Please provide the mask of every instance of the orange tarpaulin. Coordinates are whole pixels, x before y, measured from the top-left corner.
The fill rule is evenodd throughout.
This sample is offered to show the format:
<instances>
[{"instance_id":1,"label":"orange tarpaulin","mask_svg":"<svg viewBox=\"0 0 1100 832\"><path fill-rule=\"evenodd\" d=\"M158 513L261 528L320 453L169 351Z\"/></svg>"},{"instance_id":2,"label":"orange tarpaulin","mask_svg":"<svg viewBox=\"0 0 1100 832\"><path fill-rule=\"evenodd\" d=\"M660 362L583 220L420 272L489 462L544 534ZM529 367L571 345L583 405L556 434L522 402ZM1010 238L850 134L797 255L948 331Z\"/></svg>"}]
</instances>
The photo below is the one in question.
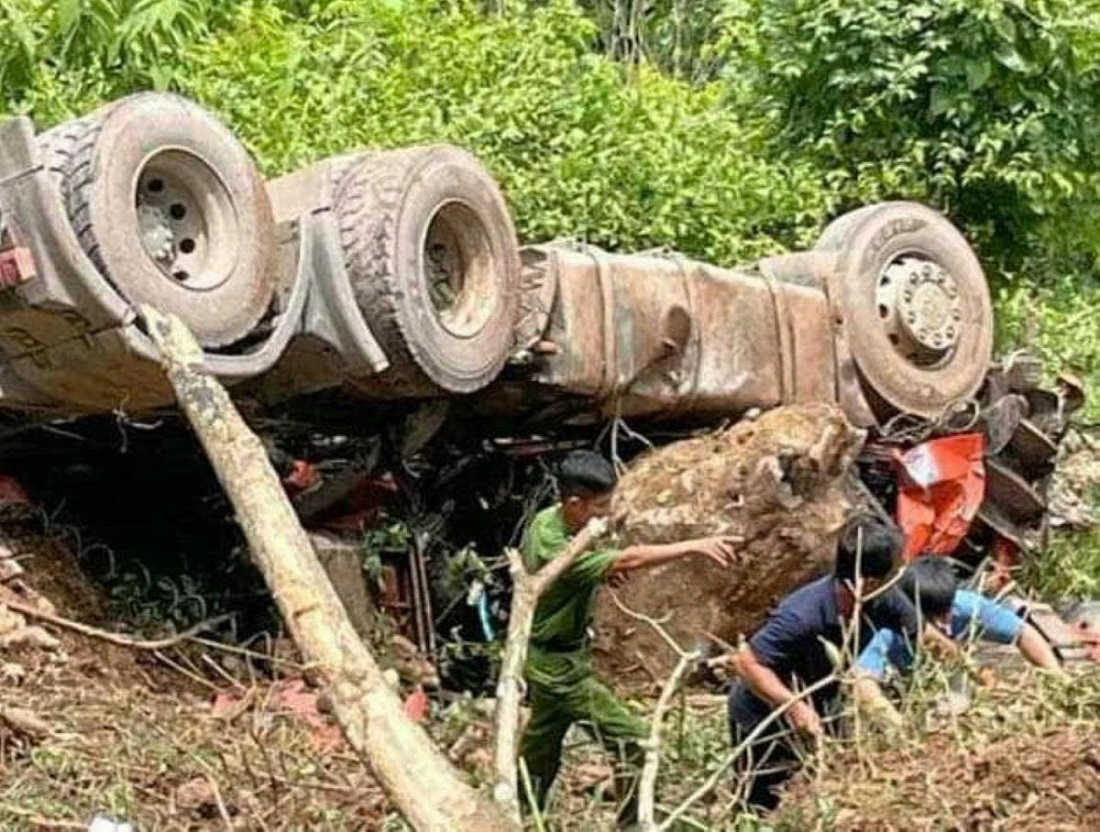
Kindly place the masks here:
<instances>
[{"instance_id":1,"label":"orange tarpaulin","mask_svg":"<svg viewBox=\"0 0 1100 832\"><path fill-rule=\"evenodd\" d=\"M898 522L906 537L903 558L908 561L922 554L951 554L963 540L984 498L985 486L984 452L985 444L983 434L971 433L939 438L925 442L896 457L900 471L897 516Z\"/></svg>"}]
</instances>

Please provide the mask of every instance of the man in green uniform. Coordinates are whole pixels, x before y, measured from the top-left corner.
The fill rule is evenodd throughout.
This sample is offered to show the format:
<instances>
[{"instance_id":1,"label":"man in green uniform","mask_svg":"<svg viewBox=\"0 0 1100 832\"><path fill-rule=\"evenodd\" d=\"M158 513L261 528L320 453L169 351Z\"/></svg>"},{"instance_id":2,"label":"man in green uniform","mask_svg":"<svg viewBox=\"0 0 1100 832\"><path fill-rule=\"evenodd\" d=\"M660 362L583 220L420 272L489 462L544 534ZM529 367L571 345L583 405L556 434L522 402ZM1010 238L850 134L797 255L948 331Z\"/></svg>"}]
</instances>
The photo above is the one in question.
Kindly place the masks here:
<instances>
[{"instance_id":1,"label":"man in green uniform","mask_svg":"<svg viewBox=\"0 0 1100 832\"><path fill-rule=\"evenodd\" d=\"M636 774L642 755L638 741L647 737L648 727L593 675L589 630L600 583L632 571L691 556L706 556L727 566L734 555L732 538L708 538L675 544L630 547L622 550L594 550L584 553L542 594L535 613L526 670L532 714L523 737L520 754L526 766L538 806L543 807L560 765L563 737L574 722L585 723L618 758L617 795L627 797L619 812L621 822L634 818ZM560 466L558 480L561 502L540 512L528 527L522 546L526 569L534 573L565 550L571 538L592 519L607 515L617 475L608 461L594 452L579 451L569 454Z\"/></svg>"}]
</instances>

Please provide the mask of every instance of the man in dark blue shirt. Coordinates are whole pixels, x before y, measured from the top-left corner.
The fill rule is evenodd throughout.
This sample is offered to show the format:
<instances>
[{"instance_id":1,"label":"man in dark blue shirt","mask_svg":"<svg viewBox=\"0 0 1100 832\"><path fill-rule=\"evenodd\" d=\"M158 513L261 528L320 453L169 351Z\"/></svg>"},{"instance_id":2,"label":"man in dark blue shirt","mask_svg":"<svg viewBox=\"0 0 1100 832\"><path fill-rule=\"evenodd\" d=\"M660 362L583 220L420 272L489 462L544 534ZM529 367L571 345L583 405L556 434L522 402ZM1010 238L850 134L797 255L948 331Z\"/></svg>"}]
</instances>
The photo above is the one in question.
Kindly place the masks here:
<instances>
[{"instance_id":1,"label":"man in dark blue shirt","mask_svg":"<svg viewBox=\"0 0 1100 832\"><path fill-rule=\"evenodd\" d=\"M796 700L799 690L824 682L811 696L794 701L785 714L785 721L800 735L813 739L823 734L822 718L835 710L839 697L839 682L825 682L836 669L829 645L857 656L879 629L889 629L913 640L918 637L918 620L913 606L895 589L874 595L896 568L904 540L897 527L861 517L848 524L840 540L833 572L787 595L736 656L735 665L740 677L731 690L727 708L734 747L746 741L772 710ZM757 809L770 810L778 804L777 787L791 774L798 757L783 720L776 720L754 738L738 769L749 779L747 803ZM862 613L857 627L855 612L859 598L869 599L858 605ZM845 632L855 632L849 645L845 645Z\"/></svg>"}]
</instances>

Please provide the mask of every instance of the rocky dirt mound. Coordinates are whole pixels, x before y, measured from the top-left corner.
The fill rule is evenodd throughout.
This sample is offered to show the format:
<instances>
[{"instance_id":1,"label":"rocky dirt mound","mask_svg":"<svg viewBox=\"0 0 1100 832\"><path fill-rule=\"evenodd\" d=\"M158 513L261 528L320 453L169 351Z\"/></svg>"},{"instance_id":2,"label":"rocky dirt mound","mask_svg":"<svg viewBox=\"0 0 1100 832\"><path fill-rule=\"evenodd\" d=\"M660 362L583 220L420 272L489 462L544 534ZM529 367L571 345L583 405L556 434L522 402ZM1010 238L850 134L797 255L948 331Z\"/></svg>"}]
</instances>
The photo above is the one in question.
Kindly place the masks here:
<instances>
[{"instance_id":1,"label":"rocky dirt mound","mask_svg":"<svg viewBox=\"0 0 1100 832\"><path fill-rule=\"evenodd\" d=\"M782 407L718 433L670 444L639 459L622 478L616 497L612 524L622 545L671 542L712 535L732 535L742 540L737 564L729 569L699 558L671 564L634 575L623 588L603 591L597 614L597 661L606 676L626 688L637 688L663 682L676 662L676 656L653 629L622 610L616 600L630 610L661 620L671 635L685 648L711 644L708 633L732 643L756 626L773 603L783 594L825 568L831 562L835 541L849 507L845 484L850 465L864 438L836 409L823 405Z\"/></svg>"}]
</instances>

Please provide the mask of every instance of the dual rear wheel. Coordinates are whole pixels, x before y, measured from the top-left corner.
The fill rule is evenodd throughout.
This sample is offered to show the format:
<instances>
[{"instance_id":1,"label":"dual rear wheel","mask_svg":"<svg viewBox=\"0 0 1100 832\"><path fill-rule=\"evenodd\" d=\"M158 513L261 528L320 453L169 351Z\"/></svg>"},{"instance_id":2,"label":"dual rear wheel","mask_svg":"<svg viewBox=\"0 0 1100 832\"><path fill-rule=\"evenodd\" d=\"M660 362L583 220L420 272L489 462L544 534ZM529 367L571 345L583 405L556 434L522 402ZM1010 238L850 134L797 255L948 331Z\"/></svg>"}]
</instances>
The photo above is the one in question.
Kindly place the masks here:
<instances>
[{"instance_id":1,"label":"dual rear wheel","mask_svg":"<svg viewBox=\"0 0 1100 832\"><path fill-rule=\"evenodd\" d=\"M147 303L181 318L207 349L226 349L247 336L270 310L276 289L274 221L265 185L244 148L220 122L196 105L177 96L147 93L128 97L41 135L40 142L78 241L100 274L131 304ZM391 366L373 386L387 395L465 394L483 388L497 376L513 348L520 278L518 246L507 206L492 176L468 153L446 145L348 156L332 163L331 197L347 275L358 310L386 354ZM834 304L866 392L876 409L934 416L979 388L991 356L993 323L988 287L974 253L960 233L941 215L921 205L899 202L869 206L845 215L827 227L816 248L837 254Z\"/></svg>"},{"instance_id":2,"label":"dual rear wheel","mask_svg":"<svg viewBox=\"0 0 1100 832\"><path fill-rule=\"evenodd\" d=\"M182 319L206 349L227 349L250 334L270 309L276 291L275 228L266 187L247 151L219 121L191 101L172 95L145 93L119 100L81 119L65 123L39 136L42 152L80 245L101 276L131 305L148 304ZM507 206L491 175L470 154L446 145L346 157L334 165L333 203L346 270L360 314L391 361L380 385L393 394L468 393L485 386L497 375L511 351L519 280L518 246Z\"/></svg>"}]
</instances>

